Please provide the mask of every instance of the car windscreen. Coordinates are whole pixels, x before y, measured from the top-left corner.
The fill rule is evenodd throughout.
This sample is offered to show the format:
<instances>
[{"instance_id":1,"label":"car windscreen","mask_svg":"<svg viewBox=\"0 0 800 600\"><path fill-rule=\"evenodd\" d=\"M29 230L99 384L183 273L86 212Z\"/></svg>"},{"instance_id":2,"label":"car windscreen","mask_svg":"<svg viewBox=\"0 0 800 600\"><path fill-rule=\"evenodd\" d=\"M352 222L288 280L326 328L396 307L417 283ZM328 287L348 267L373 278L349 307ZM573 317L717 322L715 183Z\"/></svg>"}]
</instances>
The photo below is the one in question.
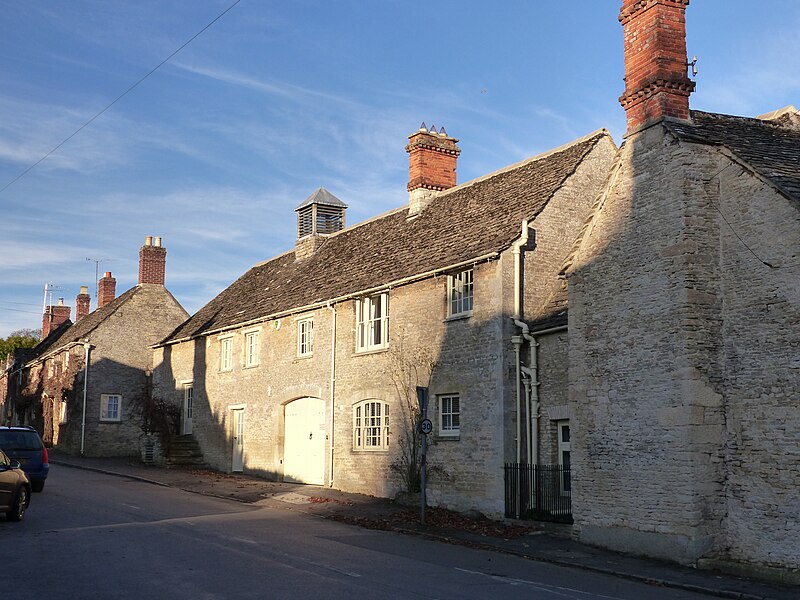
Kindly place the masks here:
<instances>
[{"instance_id":1,"label":"car windscreen","mask_svg":"<svg viewBox=\"0 0 800 600\"><path fill-rule=\"evenodd\" d=\"M42 444L38 434L32 431L28 432L24 431L0 431L0 448L5 451L22 450L41 450Z\"/></svg>"}]
</instances>

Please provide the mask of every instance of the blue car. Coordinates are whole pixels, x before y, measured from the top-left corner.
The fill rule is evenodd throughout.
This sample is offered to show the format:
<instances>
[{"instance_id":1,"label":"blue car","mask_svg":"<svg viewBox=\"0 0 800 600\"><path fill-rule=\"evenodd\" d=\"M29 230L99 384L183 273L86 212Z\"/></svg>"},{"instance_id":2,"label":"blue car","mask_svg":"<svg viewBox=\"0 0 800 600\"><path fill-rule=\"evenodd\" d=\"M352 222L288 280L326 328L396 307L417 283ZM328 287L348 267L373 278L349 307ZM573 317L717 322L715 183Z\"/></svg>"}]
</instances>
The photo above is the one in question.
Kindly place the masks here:
<instances>
[{"instance_id":1,"label":"blue car","mask_svg":"<svg viewBox=\"0 0 800 600\"><path fill-rule=\"evenodd\" d=\"M0 449L12 460L17 461L30 480L32 491L37 492L42 492L49 470L49 461L48 452L44 445L40 436L36 430L28 426L0 426Z\"/></svg>"}]
</instances>

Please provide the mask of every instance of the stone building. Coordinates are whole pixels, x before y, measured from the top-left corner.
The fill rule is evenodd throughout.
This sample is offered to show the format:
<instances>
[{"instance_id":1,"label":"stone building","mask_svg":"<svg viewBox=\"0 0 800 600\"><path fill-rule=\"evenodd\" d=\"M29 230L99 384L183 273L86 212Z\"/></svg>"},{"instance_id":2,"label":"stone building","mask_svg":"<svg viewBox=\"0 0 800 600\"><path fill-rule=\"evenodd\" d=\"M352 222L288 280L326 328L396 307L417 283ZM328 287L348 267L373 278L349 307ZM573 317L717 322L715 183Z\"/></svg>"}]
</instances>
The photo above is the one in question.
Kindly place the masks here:
<instances>
[{"instance_id":1,"label":"stone building","mask_svg":"<svg viewBox=\"0 0 800 600\"><path fill-rule=\"evenodd\" d=\"M14 424L29 424L35 426L47 444L71 453L83 453L90 456L138 455L142 430L141 408L150 398L149 388L153 354L151 346L163 338L189 316L164 286L166 251L159 238L148 237L140 250L139 283L121 295L116 297L116 281L108 271L98 282L98 308L90 313L90 297L86 286L82 287L76 299L76 322L69 321L70 309L61 299L57 305L46 309L43 318L43 340L21 359L10 363L2 377L4 394L3 421Z\"/></svg>"},{"instance_id":2,"label":"stone building","mask_svg":"<svg viewBox=\"0 0 800 600\"><path fill-rule=\"evenodd\" d=\"M223 471L242 471L277 479L329 485L344 490L389 497L408 488L405 467L414 426L411 421L417 384L430 387L429 415L433 423L428 499L436 505L500 516L504 513L504 463L530 461L538 447L528 443L539 436L548 461L556 459L555 424L568 418L565 314L566 292L558 273L606 176L616 149L607 132L601 130L563 147L461 185L456 185L457 139L423 126L409 137L409 204L360 224L343 229L345 204L322 188L298 207L298 237L295 249L253 267L164 340L155 351L153 393L183 406L182 432L195 436L209 465ZM541 349L551 367L537 383L529 351L520 347L542 329ZM530 388L542 392L534 400Z\"/></svg>"},{"instance_id":3,"label":"stone building","mask_svg":"<svg viewBox=\"0 0 800 600\"><path fill-rule=\"evenodd\" d=\"M620 99L628 118L628 130L605 185L565 267L569 291L569 390L573 416L572 459L577 476L573 485L573 512L580 537L590 542L697 564L773 567L785 570L800 568L800 405L800 113L792 107L753 119L688 110L694 83L687 78L684 14L688 0L624 0L620 16L625 38L626 91Z\"/></svg>"},{"instance_id":4,"label":"stone building","mask_svg":"<svg viewBox=\"0 0 800 600\"><path fill-rule=\"evenodd\" d=\"M155 392L184 407L183 432L195 434L211 466L385 496L400 490L410 392L416 384L430 385L434 472L427 489L433 504L497 516L504 512L504 464L572 464L571 496L575 535L588 542L691 564L772 571L781 578L800 567L800 454L800 277L800 113L791 107L752 119L691 110L685 31L686 0L623 0L620 16L625 42L626 88L621 98L629 129L618 151L604 131L466 184L455 185L456 139L424 128L410 137L409 205L361 224L343 229L345 204L321 189L298 208L298 239L295 249L252 268L168 337L155 351Z\"/></svg>"}]
</instances>

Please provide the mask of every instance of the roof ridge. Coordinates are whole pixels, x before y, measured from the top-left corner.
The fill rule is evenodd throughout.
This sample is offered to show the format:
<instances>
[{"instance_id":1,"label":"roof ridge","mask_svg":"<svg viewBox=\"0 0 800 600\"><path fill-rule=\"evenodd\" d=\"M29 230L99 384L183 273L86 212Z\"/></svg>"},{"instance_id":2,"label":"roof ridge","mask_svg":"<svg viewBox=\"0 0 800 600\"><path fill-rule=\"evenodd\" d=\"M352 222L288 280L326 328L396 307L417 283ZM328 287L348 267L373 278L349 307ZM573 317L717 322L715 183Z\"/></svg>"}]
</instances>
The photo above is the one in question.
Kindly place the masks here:
<instances>
[{"instance_id":1,"label":"roof ridge","mask_svg":"<svg viewBox=\"0 0 800 600\"><path fill-rule=\"evenodd\" d=\"M777 119L785 115L795 114L799 111L792 106L787 107L761 115L755 117L697 110L690 110L690 116L696 115L700 115L711 120L722 119L742 121L761 126L782 128L786 127ZM669 125L676 123L681 125L702 126L702 123L688 122L679 119L669 118L663 120ZM787 109L794 109L793 113Z\"/></svg>"},{"instance_id":2,"label":"roof ridge","mask_svg":"<svg viewBox=\"0 0 800 600\"><path fill-rule=\"evenodd\" d=\"M610 132L605 128L601 128L574 140L552 149L524 159L515 163L465 182L437 193L435 197L441 197L495 177L523 167L535 162L546 159L554 155L567 150L573 147L595 138L599 138L606 135L610 137Z\"/></svg>"}]
</instances>

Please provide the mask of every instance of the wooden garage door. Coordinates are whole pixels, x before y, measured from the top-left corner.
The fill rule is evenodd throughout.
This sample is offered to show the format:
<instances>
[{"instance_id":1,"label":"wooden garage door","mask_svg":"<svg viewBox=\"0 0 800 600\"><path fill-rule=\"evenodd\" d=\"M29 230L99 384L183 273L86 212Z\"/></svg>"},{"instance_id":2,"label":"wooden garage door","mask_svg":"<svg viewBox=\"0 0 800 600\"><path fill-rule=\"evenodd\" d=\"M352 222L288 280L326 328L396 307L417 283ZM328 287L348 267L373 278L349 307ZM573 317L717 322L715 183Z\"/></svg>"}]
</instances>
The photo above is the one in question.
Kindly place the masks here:
<instances>
[{"instance_id":1,"label":"wooden garage door","mask_svg":"<svg viewBox=\"0 0 800 600\"><path fill-rule=\"evenodd\" d=\"M307 397L290 402L285 408L284 474L284 481L321 485L324 483L326 437L325 426L325 404L322 399Z\"/></svg>"}]
</instances>

